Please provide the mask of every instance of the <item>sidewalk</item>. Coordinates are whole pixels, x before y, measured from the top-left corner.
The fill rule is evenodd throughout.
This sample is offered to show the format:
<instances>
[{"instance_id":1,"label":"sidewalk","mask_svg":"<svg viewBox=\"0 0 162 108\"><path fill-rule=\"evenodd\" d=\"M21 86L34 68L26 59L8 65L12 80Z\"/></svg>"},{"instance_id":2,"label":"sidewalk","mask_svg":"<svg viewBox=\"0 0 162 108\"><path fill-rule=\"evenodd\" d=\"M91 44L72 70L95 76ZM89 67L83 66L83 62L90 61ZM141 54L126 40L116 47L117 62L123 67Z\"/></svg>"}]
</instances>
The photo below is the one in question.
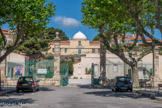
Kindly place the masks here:
<instances>
[{"instance_id":1,"label":"sidewalk","mask_svg":"<svg viewBox=\"0 0 162 108\"><path fill-rule=\"evenodd\" d=\"M12 86L10 87L3 87L1 91L0 92L0 96L2 96L6 94L11 93L16 91L16 87Z\"/></svg>"},{"instance_id":2,"label":"sidewalk","mask_svg":"<svg viewBox=\"0 0 162 108\"><path fill-rule=\"evenodd\" d=\"M162 90L159 91L159 94L158 92L158 88L145 88L147 89L143 88L134 88L134 90L133 88L134 92L142 95L147 97L151 99L162 100Z\"/></svg>"}]
</instances>

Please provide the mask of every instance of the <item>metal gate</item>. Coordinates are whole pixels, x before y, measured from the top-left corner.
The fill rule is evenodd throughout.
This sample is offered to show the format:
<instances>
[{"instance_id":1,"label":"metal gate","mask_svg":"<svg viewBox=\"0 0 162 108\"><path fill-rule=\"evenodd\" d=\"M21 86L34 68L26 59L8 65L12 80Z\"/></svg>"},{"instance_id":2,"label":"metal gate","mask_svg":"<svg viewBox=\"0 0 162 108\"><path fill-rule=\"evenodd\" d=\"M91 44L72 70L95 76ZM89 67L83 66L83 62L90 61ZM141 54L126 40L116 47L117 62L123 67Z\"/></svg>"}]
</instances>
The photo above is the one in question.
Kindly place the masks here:
<instances>
[{"instance_id":1,"label":"metal gate","mask_svg":"<svg viewBox=\"0 0 162 108\"><path fill-rule=\"evenodd\" d=\"M45 59L45 60L34 62L29 61L21 62L7 62L6 65L6 77L9 78L19 78L21 76L35 76L37 78L53 78L53 74L54 74L53 70L54 64L54 59L48 60ZM43 69L43 74L42 72Z\"/></svg>"},{"instance_id":2,"label":"metal gate","mask_svg":"<svg viewBox=\"0 0 162 108\"><path fill-rule=\"evenodd\" d=\"M69 64L63 63L60 64L60 68L61 82L62 87L63 86L67 86L69 83L68 72L69 74L68 65Z\"/></svg>"},{"instance_id":3,"label":"metal gate","mask_svg":"<svg viewBox=\"0 0 162 108\"><path fill-rule=\"evenodd\" d=\"M92 64L91 77L91 84L94 85L99 85L99 78L95 78L94 66L93 62Z\"/></svg>"}]
</instances>

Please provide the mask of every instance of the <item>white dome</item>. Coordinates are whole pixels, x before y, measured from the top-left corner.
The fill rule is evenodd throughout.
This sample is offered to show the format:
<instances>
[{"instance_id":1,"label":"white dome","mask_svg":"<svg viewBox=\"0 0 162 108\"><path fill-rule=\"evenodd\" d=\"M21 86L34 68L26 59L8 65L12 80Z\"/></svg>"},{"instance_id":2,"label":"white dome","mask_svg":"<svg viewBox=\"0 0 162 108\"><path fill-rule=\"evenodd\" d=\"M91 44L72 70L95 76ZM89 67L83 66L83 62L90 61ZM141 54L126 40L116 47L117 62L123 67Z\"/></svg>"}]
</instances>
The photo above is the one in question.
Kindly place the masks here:
<instances>
[{"instance_id":1,"label":"white dome","mask_svg":"<svg viewBox=\"0 0 162 108\"><path fill-rule=\"evenodd\" d=\"M85 35L81 32L80 31L76 33L73 37L73 39L87 39Z\"/></svg>"}]
</instances>

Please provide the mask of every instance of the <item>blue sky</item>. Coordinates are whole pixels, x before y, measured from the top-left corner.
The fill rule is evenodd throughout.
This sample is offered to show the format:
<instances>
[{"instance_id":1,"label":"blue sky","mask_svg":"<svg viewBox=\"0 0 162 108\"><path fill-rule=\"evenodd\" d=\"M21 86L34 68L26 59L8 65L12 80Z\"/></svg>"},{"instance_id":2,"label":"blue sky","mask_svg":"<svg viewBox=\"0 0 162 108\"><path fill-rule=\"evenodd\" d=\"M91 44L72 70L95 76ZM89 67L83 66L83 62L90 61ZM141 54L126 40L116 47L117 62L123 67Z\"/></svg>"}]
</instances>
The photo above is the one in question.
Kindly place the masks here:
<instances>
[{"instance_id":1,"label":"blue sky","mask_svg":"<svg viewBox=\"0 0 162 108\"><path fill-rule=\"evenodd\" d=\"M84 27L81 23L82 20L81 5L82 7L81 3L85 0L52 0L56 6L55 16L51 18L50 23L49 22L48 27L53 27L58 28L63 30L69 38L72 38L76 32L77 33L80 30L82 32L86 35L88 39L93 40L94 37L98 34L97 30L89 29L89 27L85 26Z\"/></svg>"},{"instance_id":2,"label":"blue sky","mask_svg":"<svg viewBox=\"0 0 162 108\"><path fill-rule=\"evenodd\" d=\"M93 39L98 33L98 31L93 29L91 29L88 27L81 24L82 18L81 7L82 7L81 3L85 0L48 0L54 2L54 5L56 5L55 17L54 15L50 20L50 23L46 26L51 27L58 28L63 30L69 38L72 38L76 32L77 33L80 30L82 32L86 35L88 39L93 40ZM161 36L159 31L157 30L155 30L155 35L157 38L161 38L162 36ZM3 25L2 28L7 29L8 29L7 25Z\"/></svg>"}]
</instances>

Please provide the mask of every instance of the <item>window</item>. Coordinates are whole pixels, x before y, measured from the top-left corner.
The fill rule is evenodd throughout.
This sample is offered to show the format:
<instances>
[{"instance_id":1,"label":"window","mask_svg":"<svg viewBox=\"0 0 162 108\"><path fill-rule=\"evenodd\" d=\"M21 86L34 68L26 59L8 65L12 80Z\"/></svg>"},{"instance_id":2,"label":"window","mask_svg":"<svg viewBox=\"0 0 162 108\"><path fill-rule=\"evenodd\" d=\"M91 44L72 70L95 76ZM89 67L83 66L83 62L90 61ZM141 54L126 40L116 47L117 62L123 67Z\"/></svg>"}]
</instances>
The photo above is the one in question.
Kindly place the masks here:
<instances>
[{"instance_id":1,"label":"window","mask_svg":"<svg viewBox=\"0 0 162 108\"><path fill-rule=\"evenodd\" d=\"M81 49L78 49L78 54L81 54Z\"/></svg>"},{"instance_id":2,"label":"window","mask_svg":"<svg viewBox=\"0 0 162 108\"><path fill-rule=\"evenodd\" d=\"M99 67L96 63L94 66L94 70L95 74L97 72L99 72Z\"/></svg>"},{"instance_id":3,"label":"window","mask_svg":"<svg viewBox=\"0 0 162 108\"><path fill-rule=\"evenodd\" d=\"M78 46L81 46L81 41L78 41Z\"/></svg>"},{"instance_id":4,"label":"window","mask_svg":"<svg viewBox=\"0 0 162 108\"><path fill-rule=\"evenodd\" d=\"M106 63L106 72L108 72L108 65Z\"/></svg>"},{"instance_id":5,"label":"window","mask_svg":"<svg viewBox=\"0 0 162 108\"><path fill-rule=\"evenodd\" d=\"M139 43L142 43L142 40L138 40Z\"/></svg>"},{"instance_id":6,"label":"window","mask_svg":"<svg viewBox=\"0 0 162 108\"><path fill-rule=\"evenodd\" d=\"M52 48L52 52L54 52L54 48Z\"/></svg>"},{"instance_id":7,"label":"window","mask_svg":"<svg viewBox=\"0 0 162 108\"><path fill-rule=\"evenodd\" d=\"M113 69L114 72L117 72L117 64L114 64Z\"/></svg>"},{"instance_id":8,"label":"window","mask_svg":"<svg viewBox=\"0 0 162 108\"><path fill-rule=\"evenodd\" d=\"M67 53L67 48L65 48L65 53Z\"/></svg>"},{"instance_id":9,"label":"window","mask_svg":"<svg viewBox=\"0 0 162 108\"><path fill-rule=\"evenodd\" d=\"M98 49L98 53L100 53L100 49Z\"/></svg>"},{"instance_id":10,"label":"window","mask_svg":"<svg viewBox=\"0 0 162 108\"><path fill-rule=\"evenodd\" d=\"M95 53L95 49L93 47L92 52L93 53Z\"/></svg>"}]
</instances>

